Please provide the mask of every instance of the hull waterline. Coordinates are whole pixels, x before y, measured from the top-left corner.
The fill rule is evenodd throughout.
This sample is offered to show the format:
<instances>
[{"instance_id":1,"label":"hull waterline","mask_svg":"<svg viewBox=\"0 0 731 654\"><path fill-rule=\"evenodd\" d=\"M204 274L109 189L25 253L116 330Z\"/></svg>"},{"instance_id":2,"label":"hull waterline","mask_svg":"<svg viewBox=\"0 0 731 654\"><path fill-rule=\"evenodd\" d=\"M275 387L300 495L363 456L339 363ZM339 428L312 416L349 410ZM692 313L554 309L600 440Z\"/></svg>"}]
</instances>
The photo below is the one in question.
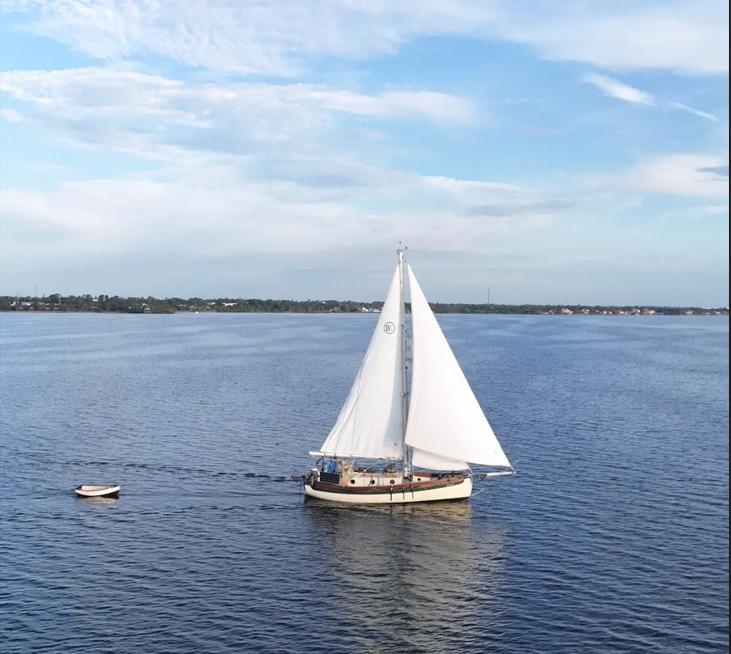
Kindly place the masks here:
<instances>
[{"instance_id":1,"label":"hull waterline","mask_svg":"<svg viewBox=\"0 0 731 654\"><path fill-rule=\"evenodd\" d=\"M312 484L305 483L304 489L306 497L311 497L327 501L350 504L402 504L420 502L457 500L469 498L472 492L472 481L471 477L465 477L462 481L455 483L432 488L411 488L400 489L390 492L357 493L345 490L315 488Z\"/></svg>"}]
</instances>

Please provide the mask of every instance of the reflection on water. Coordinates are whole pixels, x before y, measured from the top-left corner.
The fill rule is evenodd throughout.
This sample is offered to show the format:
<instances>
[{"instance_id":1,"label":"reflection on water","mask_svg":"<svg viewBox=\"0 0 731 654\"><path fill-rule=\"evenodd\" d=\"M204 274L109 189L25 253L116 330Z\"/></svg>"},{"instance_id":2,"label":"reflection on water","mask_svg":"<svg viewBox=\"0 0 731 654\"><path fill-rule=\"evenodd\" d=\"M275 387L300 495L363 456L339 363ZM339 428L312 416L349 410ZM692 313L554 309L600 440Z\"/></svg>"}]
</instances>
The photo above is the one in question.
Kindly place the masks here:
<instances>
[{"instance_id":1,"label":"reflection on water","mask_svg":"<svg viewBox=\"0 0 731 654\"><path fill-rule=\"evenodd\" d=\"M118 505L119 499L110 497L82 497L77 495L76 498L77 502L82 504L97 505L105 505L115 507Z\"/></svg>"},{"instance_id":2,"label":"reflection on water","mask_svg":"<svg viewBox=\"0 0 731 654\"><path fill-rule=\"evenodd\" d=\"M330 562L329 576L334 583L331 589L335 596L332 605L339 614L335 621L340 624L356 623L365 649L377 649L378 639L387 639L389 644L421 649L433 647L437 643L458 642L470 625L480 624L484 630L490 623L490 596L495 594L503 559L504 532L474 520L470 502L401 505L390 507L366 507L340 506L309 500L305 508L323 558Z\"/></svg>"}]
</instances>

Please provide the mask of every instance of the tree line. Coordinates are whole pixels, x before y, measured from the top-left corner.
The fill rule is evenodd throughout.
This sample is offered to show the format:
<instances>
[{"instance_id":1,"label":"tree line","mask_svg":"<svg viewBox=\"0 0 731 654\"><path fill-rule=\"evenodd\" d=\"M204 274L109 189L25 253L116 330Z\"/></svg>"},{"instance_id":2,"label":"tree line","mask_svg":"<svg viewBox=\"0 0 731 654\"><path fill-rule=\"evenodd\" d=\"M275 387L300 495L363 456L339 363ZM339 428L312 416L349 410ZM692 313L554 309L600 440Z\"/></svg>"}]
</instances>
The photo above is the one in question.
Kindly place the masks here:
<instances>
[{"instance_id":1,"label":"tree line","mask_svg":"<svg viewBox=\"0 0 731 654\"><path fill-rule=\"evenodd\" d=\"M365 302L349 300L282 300L250 298L182 298L128 297L101 295L63 295L56 293L44 297L20 296L0 296L0 311L30 311L140 313L168 314L182 311L232 313L363 313L380 311L383 302ZM728 315L728 309L724 307L713 308L695 307L572 305L470 303L432 303L431 307L437 313L484 314L635 314L639 313L672 315L695 314L717 314Z\"/></svg>"}]
</instances>

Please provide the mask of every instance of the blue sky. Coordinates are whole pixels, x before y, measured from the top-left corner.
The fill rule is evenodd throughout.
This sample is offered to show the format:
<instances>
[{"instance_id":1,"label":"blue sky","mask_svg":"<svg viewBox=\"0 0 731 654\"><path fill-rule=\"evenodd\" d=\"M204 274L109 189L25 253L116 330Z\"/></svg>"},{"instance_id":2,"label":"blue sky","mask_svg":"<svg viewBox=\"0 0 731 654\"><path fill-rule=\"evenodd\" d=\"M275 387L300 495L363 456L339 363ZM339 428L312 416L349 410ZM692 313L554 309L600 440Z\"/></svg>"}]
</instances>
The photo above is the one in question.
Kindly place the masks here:
<instances>
[{"instance_id":1,"label":"blue sky","mask_svg":"<svg viewBox=\"0 0 731 654\"><path fill-rule=\"evenodd\" d=\"M396 242L407 241L412 263L430 300L485 302L488 286L496 302L658 304L719 306L728 304L728 4L721 2L289 2L3 1L0 29L0 293L78 293L379 299L387 286Z\"/></svg>"}]
</instances>

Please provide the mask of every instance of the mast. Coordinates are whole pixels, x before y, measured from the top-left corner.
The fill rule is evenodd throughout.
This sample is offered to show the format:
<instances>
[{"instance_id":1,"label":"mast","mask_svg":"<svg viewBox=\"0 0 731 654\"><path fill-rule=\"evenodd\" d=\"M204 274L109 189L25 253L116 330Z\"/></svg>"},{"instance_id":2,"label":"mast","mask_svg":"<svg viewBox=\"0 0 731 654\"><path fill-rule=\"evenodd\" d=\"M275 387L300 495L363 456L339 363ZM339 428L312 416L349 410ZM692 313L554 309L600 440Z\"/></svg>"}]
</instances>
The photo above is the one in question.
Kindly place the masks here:
<instances>
[{"instance_id":1,"label":"mast","mask_svg":"<svg viewBox=\"0 0 731 654\"><path fill-rule=\"evenodd\" d=\"M407 421L408 405L407 375L406 360L406 324L404 290L404 274L403 257L405 246L400 242L397 250L399 274L400 294L401 347L400 349L401 353L401 386L402 408L402 440L403 444L402 457L402 472L404 481L409 473L408 448L405 439Z\"/></svg>"}]
</instances>

